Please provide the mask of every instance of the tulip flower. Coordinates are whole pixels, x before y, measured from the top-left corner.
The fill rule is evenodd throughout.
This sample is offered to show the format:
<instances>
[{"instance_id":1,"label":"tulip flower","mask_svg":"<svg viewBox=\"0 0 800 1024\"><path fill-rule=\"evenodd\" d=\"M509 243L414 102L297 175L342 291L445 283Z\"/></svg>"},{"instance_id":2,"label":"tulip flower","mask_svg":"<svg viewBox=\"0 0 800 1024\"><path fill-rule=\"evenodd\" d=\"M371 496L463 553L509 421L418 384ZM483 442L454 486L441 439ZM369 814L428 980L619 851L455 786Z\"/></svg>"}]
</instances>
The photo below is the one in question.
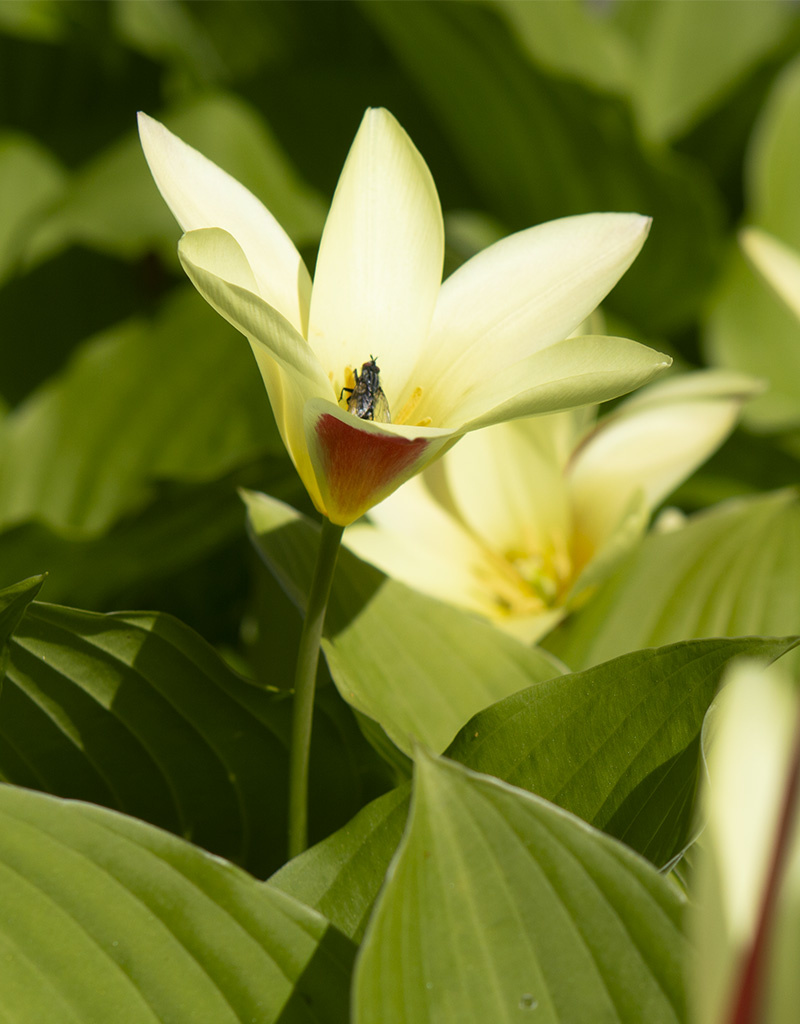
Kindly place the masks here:
<instances>
[{"instance_id":1,"label":"tulip flower","mask_svg":"<svg viewBox=\"0 0 800 1024\"><path fill-rule=\"evenodd\" d=\"M795 315L800 320L800 253L762 230L754 228L747 228L740 233L740 242L745 254L764 279Z\"/></svg>"},{"instance_id":2,"label":"tulip flower","mask_svg":"<svg viewBox=\"0 0 800 1024\"><path fill-rule=\"evenodd\" d=\"M760 390L759 383L739 374L710 370L672 378L643 390L596 424L594 409L502 423L464 439L440 461L370 511L371 524L356 524L347 532L347 545L358 554L413 587L479 614L529 643L541 637L582 601L644 532L652 510L723 442L733 427L742 402Z\"/></svg>"},{"instance_id":3,"label":"tulip flower","mask_svg":"<svg viewBox=\"0 0 800 1024\"><path fill-rule=\"evenodd\" d=\"M335 524L347 525L444 452L463 434L499 421L610 399L642 385L670 364L668 358L625 338L567 337L599 303L633 261L649 231L649 219L635 214L592 214L564 218L511 235L473 257L442 284L443 222L435 186L423 159L396 120L384 109L366 112L343 169L323 231L313 283L296 248L269 211L242 185L148 116L140 114L141 143L156 183L184 232L178 254L189 277L209 303L248 338L264 380L282 438L315 507ZM390 420L372 419L369 401L356 416L357 402L348 402L363 366L375 362Z\"/></svg>"},{"instance_id":4,"label":"tulip flower","mask_svg":"<svg viewBox=\"0 0 800 1024\"><path fill-rule=\"evenodd\" d=\"M141 142L156 184L183 230L178 253L187 275L206 300L248 339L262 375L282 439L315 506L324 517L321 542L298 655L290 761L289 848L292 855L305 848L308 758L315 677L324 616L342 530L474 429L531 414L571 408L621 395L647 382L669 364L669 358L625 338L568 337L605 296L636 257L649 231L649 219L635 214L594 214L565 218L506 237L471 259L442 284L444 244L442 215L434 183L425 162L395 119L383 109L366 112L342 171L321 238L313 282L296 248L270 212L242 185L147 115L139 115Z\"/></svg>"}]
</instances>

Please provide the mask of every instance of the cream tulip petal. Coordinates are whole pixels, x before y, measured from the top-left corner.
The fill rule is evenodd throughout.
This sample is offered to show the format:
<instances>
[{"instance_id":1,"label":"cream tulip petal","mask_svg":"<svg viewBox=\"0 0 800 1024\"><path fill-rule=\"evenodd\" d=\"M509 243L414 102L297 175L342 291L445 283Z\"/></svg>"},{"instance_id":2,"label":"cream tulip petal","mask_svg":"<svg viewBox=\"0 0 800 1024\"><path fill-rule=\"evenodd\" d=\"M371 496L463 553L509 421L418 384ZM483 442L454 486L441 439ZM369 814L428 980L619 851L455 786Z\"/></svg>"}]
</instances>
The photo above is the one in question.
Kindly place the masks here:
<instances>
[{"instance_id":1,"label":"cream tulip petal","mask_svg":"<svg viewBox=\"0 0 800 1024\"><path fill-rule=\"evenodd\" d=\"M377 424L344 411L331 402L313 398L305 404L304 427L308 451L324 506L324 512L336 525L349 525L454 444L460 435L452 431L424 427L414 428L389 424Z\"/></svg>"},{"instance_id":2,"label":"cream tulip petal","mask_svg":"<svg viewBox=\"0 0 800 1024\"><path fill-rule=\"evenodd\" d=\"M615 398L647 383L671 364L670 357L627 339L592 336L566 339L538 352L506 370L487 383L475 387L454 407L434 421L440 426L469 431L507 420L597 403Z\"/></svg>"},{"instance_id":3,"label":"cream tulip petal","mask_svg":"<svg viewBox=\"0 0 800 1024\"><path fill-rule=\"evenodd\" d=\"M380 361L382 385L392 409L398 408L407 397L407 385L428 330L441 280L444 245L442 217L435 185L426 164L400 125L385 109L367 110L343 169L324 228L315 271L308 336L324 367L334 370L334 385L343 387L345 367L359 368L372 354Z\"/></svg>"},{"instance_id":4,"label":"cream tulip petal","mask_svg":"<svg viewBox=\"0 0 800 1024\"><path fill-rule=\"evenodd\" d=\"M650 512L679 484L715 451L733 429L743 401L741 392L717 394L635 405L607 418L578 452L569 467L567 476L572 495L577 527L598 549L615 529L637 491L642 490L646 507Z\"/></svg>"},{"instance_id":5,"label":"cream tulip petal","mask_svg":"<svg viewBox=\"0 0 800 1024\"><path fill-rule=\"evenodd\" d=\"M423 367L430 387L420 415L429 415L436 423L439 404L446 407L459 400L476 382L487 380L535 352L566 338L596 307L631 264L644 243L651 220L636 214L608 214L574 216L546 223L505 238L473 257L444 282L438 299Z\"/></svg>"},{"instance_id":6,"label":"cream tulip petal","mask_svg":"<svg viewBox=\"0 0 800 1024\"><path fill-rule=\"evenodd\" d=\"M357 554L390 575L414 588L444 601L489 617L497 614L497 605L486 582L493 569L484 551L454 518L446 513L430 495L420 475L408 481L386 500L370 510L370 523L355 523L345 533L345 543Z\"/></svg>"},{"instance_id":7,"label":"cream tulip petal","mask_svg":"<svg viewBox=\"0 0 800 1024\"><path fill-rule=\"evenodd\" d=\"M310 276L294 244L275 218L259 200L235 179L172 133L161 123L141 112L138 116L142 147L157 187L183 230L218 227L233 235L244 252L255 277L261 297L278 311L303 335L306 330L311 289Z\"/></svg>"},{"instance_id":8,"label":"cream tulip petal","mask_svg":"<svg viewBox=\"0 0 800 1024\"><path fill-rule=\"evenodd\" d=\"M786 245L760 229L750 228L742 231L739 236L741 245L747 257L767 282L799 319L800 317L800 252Z\"/></svg>"},{"instance_id":9,"label":"cream tulip petal","mask_svg":"<svg viewBox=\"0 0 800 1024\"><path fill-rule=\"evenodd\" d=\"M249 338L253 347L263 346L284 372L297 376L307 398L322 397L335 401L333 387L305 339L282 314L246 287L246 256L236 240L227 232L213 227L186 233L179 242L179 256L186 273L199 292L230 323Z\"/></svg>"},{"instance_id":10,"label":"cream tulip petal","mask_svg":"<svg viewBox=\"0 0 800 1024\"><path fill-rule=\"evenodd\" d=\"M537 420L522 420L499 424L466 436L448 455L442 466L446 474L449 490L461 518L481 540L493 550L511 559L536 553L542 556L543 563L556 553L551 549L557 546L563 559L572 532L569 500L561 469L554 452L548 453L541 448L548 438L539 436L537 424L546 424L547 416Z\"/></svg>"}]
</instances>

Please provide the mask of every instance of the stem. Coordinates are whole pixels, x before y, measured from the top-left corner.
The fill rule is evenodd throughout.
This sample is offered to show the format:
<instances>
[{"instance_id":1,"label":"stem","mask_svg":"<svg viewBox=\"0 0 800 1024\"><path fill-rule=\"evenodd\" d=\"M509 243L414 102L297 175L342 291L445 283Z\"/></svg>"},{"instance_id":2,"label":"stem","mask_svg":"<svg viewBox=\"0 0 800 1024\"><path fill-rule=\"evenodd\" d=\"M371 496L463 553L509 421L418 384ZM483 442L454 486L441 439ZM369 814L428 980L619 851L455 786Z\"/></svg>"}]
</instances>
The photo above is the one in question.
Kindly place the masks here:
<instances>
[{"instance_id":1,"label":"stem","mask_svg":"<svg viewBox=\"0 0 800 1024\"><path fill-rule=\"evenodd\" d=\"M289 813L288 852L290 859L307 848L308 786L309 758L316 678L322 632L338 553L344 528L325 518L323 521L317 560L300 641L296 666L289 769Z\"/></svg>"}]
</instances>

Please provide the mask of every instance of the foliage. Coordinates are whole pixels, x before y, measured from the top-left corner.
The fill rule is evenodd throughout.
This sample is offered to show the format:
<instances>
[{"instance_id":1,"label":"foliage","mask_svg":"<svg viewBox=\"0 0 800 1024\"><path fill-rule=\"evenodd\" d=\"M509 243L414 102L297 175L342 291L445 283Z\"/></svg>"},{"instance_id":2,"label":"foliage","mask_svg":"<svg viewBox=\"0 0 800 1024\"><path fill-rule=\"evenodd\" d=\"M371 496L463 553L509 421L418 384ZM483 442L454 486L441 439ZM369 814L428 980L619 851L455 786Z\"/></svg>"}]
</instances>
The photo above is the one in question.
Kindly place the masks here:
<instances>
[{"instance_id":1,"label":"foliage","mask_svg":"<svg viewBox=\"0 0 800 1024\"><path fill-rule=\"evenodd\" d=\"M800 321L740 254L738 229L752 225L800 251L800 10L784 0L533 2L513 0L304 3L233 0L0 0L0 787L0 982L4 1011L16 1022L402 1022L793 1021L798 920L798 837L771 818L758 830L787 895L771 925L778 950L752 991L770 996L746 1018L742 972L762 947L724 915L727 878L745 856L753 808L790 803L799 767L788 754L758 773L761 716L727 712L725 680L747 673L753 707L796 715L800 581ZM530 646L467 612L419 593L341 549L323 636L311 760L310 849L287 862L286 831L292 676L318 546L319 522L284 447L248 345L187 285L175 253L179 231L152 183L135 132L135 111L146 110L245 184L270 208L313 268L326 211L349 142L367 106L387 106L409 132L433 172L445 217L445 275L495 239L538 222L595 211L634 211L654 218L648 244L602 308L609 331L669 352L680 370L709 367L754 375L765 384L722 449L673 494L655 529L629 548L540 646ZM741 728L744 774L732 796L730 763L713 752L725 729ZM747 875L746 892L762 910L769 887Z\"/></svg>"}]
</instances>

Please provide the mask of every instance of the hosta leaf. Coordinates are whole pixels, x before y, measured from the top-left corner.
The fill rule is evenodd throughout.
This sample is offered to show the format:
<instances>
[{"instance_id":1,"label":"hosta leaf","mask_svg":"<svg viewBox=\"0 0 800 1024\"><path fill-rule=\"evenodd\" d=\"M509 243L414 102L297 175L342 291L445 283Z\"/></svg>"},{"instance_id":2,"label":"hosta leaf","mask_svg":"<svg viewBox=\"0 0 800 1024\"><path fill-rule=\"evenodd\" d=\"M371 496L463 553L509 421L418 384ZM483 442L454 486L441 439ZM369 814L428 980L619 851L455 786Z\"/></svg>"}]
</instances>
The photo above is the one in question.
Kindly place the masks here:
<instances>
[{"instance_id":1,"label":"hosta leaf","mask_svg":"<svg viewBox=\"0 0 800 1024\"><path fill-rule=\"evenodd\" d=\"M62 796L76 797L109 806L176 832L265 876L285 860L287 755L291 708L288 700L247 682L233 672L195 632L169 616L145 612L103 615L37 603L30 605L10 641L7 676L0 701L0 772L6 780ZM315 755L312 761L312 825L318 839L346 821L362 804L356 752L360 739L355 722L322 704L315 719Z\"/></svg>"},{"instance_id":2,"label":"hosta leaf","mask_svg":"<svg viewBox=\"0 0 800 1024\"><path fill-rule=\"evenodd\" d=\"M63 373L42 387L6 418L0 444L0 524L6 526L34 519L60 530L80 534L96 534L151 497L154 479L208 480L280 445L261 382L245 343L187 287L167 304L154 323L129 321L84 344Z\"/></svg>"},{"instance_id":3,"label":"hosta leaf","mask_svg":"<svg viewBox=\"0 0 800 1024\"><path fill-rule=\"evenodd\" d=\"M349 976L355 947L320 915L235 868L162 831L107 810L0 785L0 948L0 980L4 1015L20 1024L41 1024L42 1020L75 1024L142 1024L188 1020L195 1024L240 1024L244 1021L340 1024L347 1019Z\"/></svg>"},{"instance_id":4,"label":"hosta leaf","mask_svg":"<svg viewBox=\"0 0 800 1024\"><path fill-rule=\"evenodd\" d=\"M538 684L505 699L475 716L461 731L447 752L449 757L546 798L621 840L661 867L682 852L689 838L700 759L700 734L706 712L718 688L721 675L732 659L744 656L775 660L800 640L744 639L685 642L653 650L637 651L591 669Z\"/></svg>"},{"instance_id":5,"label":"hosta leaf","mask_svg":"<svg viewBox=\"0 0 800 1024\"><path fill-rule=\"evenodd\" d=\"M361 712L378 722L401 751L410 752L415 739L442 751L461 725L481 708L536 681L556 676L562 669L555 661L457 610L417 593L389 578L343 549L340 554L327 615L323 646L331 674L343 698ZM294 510L266 495L244 492L256 544L290 596L303 608L318 545L318 528Z\"/></svg>"},{"instance_id":6,"label":"hosta leaf","mask_svg":"<svg viewBox=\"0 0 800 1024\"><path fill-rule=\"evenodd\" d=\"M677 1022L684 1018L682 963L687 948L681 932L682 900L669 882L625 847L537 797L444 760L420 754L409 826L367 931L356 968L354 1019L357 1023L446 1022L502 1024L522 1019L529 1010L539 1022Z\"/></svg>"},{"instance_id":7,"label":"hosta leaf","mask_svg":"<svg viewBox=\"0 0 800 1024\"><path fill-rule=\"evenodd\" d=\"M653 333L685 324L696 312L715 273L720 241L720 203L705 169L672 153L651 151L641 145L631 112L618 100L547 73L530 61L497 13L482 4L379 4L362 2L360 9L382 36L427 103L485 206L514 230L565 215L604 210L633 210L655 218L645 249L612 294L608 306ZM684 258L690 248L693 260Z\"/></svg>"},{"instance_id":8,"label":"hosta leaf","mask_svg":"<svg viewBox=\"0 0 800 1024\"><path fill-rule=\"evenodd\" d=\"M800 425L800 322L739 255L733 255L711 306L705 329L705 345L710 361L766 378L770 386L764 394L746 407L744 416L757 430L768 431L784 430ZM797 202L796 183L800 174L800 142L796 128L800 114L800 59L795 59L777 80L762 111L748 152L747 201L747 222L769 232L794 249L800 251L800 206Z\"/></svg>"},{"instance_id":9,"label":"hosta leaf","mask_svg":"<svg viewBox=\"0 0 800 1024\"><path fill-rule=\"evenodd\" d=\"M785 635L797 631L800 619L800 509L793 491L786 491L729 502L690 518L682 528L667 533L650 533L639 548L581 611L546 642L548 646L574 668L594 665L630 651L697 637L757 635Z\"/></svg>"},{"instance_id":10,"label":"hosta leaf","mask_svg":"<svg viewBox=\"0 0 800 1024\"><path fill-rule=\"evenodd\" d=\"M343 828L290 861L268 880L270 884L319 911L341 931L356 941L360 941L390 862L400 841L407 818L410 786L406 784L385 794L368 804Z\"/></svg>"},{"instance_id":11,"label":"hosta leaf","mask_svg":"<svg viewBox=\"0 0 800 1024\"><path fill-rule=\"evenodd\" d=\"M99 154L74 176L59 206L29 241L29 258L49 257L68 244L81 244L127 258L145 254L155 246L173 262L180 230L165 205L160 200L142 155L132 109L129 122L130 132L118 143ZM301 244L318 238L324 216L324 203L299 179L262 119L241 99L223 94L211 94L192 101L175 114L163 116L168 127L251 189L267 205L295 241Z\"/></svg>"}]
</instances>

